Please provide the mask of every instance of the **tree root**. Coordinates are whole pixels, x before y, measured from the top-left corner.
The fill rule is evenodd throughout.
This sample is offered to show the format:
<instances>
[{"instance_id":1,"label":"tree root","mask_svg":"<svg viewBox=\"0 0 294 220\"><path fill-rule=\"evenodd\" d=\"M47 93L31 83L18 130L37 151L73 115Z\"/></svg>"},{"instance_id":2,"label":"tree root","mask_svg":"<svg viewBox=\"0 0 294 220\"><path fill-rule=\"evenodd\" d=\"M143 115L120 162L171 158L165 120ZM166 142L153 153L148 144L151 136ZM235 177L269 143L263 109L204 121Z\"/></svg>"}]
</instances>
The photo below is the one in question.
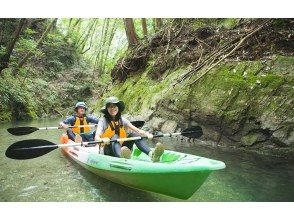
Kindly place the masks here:
<instances>
[{"instance_id":1,"label":"tree root","mask_svg":"<svg viewBox=\"0 0 294 220\"><path fill-rule=\"evenodd\" d=\"M188 85L191 85L195 83L205 76L207 74L216 66L230 56L235 52L244 46L244 42L249 38L253 36L271 22L271 20L267 20L262 24L249 33L243 35L232 40L223 46L219 49L217 49L211 53L210 53L205 57L204 58L202 62L199 62L202 57L202 52L200 57L196 66L194 67L189 71L179 76L176 81L173 85L173 87L185 80L192 77L194 73L202 69L206 68L205 72L203 73L192 82ZM205 45L207 45L206 42Z\"/></svg>"}]
</instances>

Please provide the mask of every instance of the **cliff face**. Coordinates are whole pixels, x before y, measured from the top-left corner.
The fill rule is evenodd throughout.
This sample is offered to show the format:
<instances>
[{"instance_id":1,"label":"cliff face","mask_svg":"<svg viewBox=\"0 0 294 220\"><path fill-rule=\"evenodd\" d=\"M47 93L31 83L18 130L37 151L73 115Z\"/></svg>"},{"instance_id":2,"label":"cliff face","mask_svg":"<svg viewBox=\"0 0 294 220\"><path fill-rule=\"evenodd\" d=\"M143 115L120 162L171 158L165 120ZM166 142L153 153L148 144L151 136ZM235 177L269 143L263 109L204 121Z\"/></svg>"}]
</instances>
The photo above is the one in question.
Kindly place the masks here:
<instances>
[{"instance_id":1,"label":"cliff face","mask_svg":"<svg viewBox=\"0 0 294 220\"><path fill-rule=\"evenodd\" d=\"M172 29L168 29L160 34L161 38L157 36L147 45L139 47L125 58L119 61L111 76L118 81L104 93L102 99L111 95L115 95L126 102L126 113L132 115L139 115L142 119L147 120L150 127L154 130L160 130L164 132L171 132L191 125L198 124L204 128L204 135L202 139L211 140L223 146L232 146L261 153L293 158L294 154L293 109L294 85L293 75L294 69L294 59L293 28L293 21L285 20L282 26L276 20L267 22L254 21L231 28L201 27L192 32L194 23L190 21L187 26L183 25L180 33L176 32L171 34ZM265 23L267 25L251 36L245 39L239 48L229 54L240 42L246 36ZM97 109L102 106L101 99L97 104ZM245 33L238 38L237 31ZM153 42L160 42L156 48ZM246 32L246 28L253 31ZM141 65L134 65L137 61ZM194 44L190 43L194 38Z\"/></svg>"}]
</instances>

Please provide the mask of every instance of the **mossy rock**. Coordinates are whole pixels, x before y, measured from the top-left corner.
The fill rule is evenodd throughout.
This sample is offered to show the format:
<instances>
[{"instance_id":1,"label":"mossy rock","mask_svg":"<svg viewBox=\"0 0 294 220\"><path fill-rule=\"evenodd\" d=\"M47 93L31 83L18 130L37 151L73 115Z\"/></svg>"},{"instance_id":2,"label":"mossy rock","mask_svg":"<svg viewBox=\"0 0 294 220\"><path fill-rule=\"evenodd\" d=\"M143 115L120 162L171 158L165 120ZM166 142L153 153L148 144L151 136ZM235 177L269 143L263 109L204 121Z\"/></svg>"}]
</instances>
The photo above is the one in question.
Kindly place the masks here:
<instances>
[{"instance_id":1,"label":"mossy rock","mask_svg":"<svg viewBox=\"0 0 294 220\"><path fill-rule=\"evenodd\" d=\"M246 135L241 138L241 144L244 146L251 146L258 142L263 141L267 140L266 139L266 138L263 134L259 133L251 133Z\"/></svg>"}]
</instances>

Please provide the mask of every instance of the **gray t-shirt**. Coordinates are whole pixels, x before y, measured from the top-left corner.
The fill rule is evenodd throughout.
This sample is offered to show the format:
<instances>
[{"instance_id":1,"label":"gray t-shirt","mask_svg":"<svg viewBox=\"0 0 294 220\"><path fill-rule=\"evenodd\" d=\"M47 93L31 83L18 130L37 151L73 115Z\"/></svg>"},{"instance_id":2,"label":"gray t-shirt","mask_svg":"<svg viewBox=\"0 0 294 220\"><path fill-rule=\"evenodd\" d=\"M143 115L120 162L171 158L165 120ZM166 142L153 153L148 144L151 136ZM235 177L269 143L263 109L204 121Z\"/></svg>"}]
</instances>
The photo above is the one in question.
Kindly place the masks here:
<instances>
[{"instance_id":1,"label":"gray t-shirt","mask_svg":"<svg viewBox=\"0 0 294 220\"><path fill-rule=\"evenodd\" d=\"M101 117L103 118L100 118L97 126L97 130L96 133L103 134L108 127L109 126L105 117ZM127 128L131 125L131 122L127 119L123 117L121 117L121 120L124 127Z\"/></svg>"}]
</instances>

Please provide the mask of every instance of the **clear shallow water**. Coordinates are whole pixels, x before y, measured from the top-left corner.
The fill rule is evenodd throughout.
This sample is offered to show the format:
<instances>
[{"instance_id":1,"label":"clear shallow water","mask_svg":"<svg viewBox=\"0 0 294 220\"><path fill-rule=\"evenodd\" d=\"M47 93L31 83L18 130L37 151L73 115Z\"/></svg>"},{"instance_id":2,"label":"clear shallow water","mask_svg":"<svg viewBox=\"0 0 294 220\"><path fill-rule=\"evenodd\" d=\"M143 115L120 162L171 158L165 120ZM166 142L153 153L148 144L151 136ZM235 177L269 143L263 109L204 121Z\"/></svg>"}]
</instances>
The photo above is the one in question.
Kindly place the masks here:
<instances>
[{"instance_id":1,"label":"clear shallow water","mask_svg":"<svg viewBox=\"0 0 294 220\"><path fill-rule=\"evenodd\" d=\"M0 201L183 201L177 199L153 193L145 192L128 188L108 181L98 177L84 169L62 154L60 150L55 150L41 157L29 160L20 161L10 159L5 157L5 151L8 146L17 141L25 139L32 139L36 138L45 139L57 143L59 142L59 135L63 132L59 130L45 131L37 131L29 135L23 136L12 136L5 130L10 127L23 125L40 127L45 126L56 126L59 120L43 120L41 121L23 122L16 124L7 123L0 126L0 137L1 141L0 152ZM161 141L167 145L169 149L224 161L228 165L226 169L212 173L201 187L188 201L294 201L294 162L280 159L257 156L253 154L238 152L228 152L212 148L194 143L189 143L178 141L174 139L161 139Z\"/></svg>"}]
</instances>

